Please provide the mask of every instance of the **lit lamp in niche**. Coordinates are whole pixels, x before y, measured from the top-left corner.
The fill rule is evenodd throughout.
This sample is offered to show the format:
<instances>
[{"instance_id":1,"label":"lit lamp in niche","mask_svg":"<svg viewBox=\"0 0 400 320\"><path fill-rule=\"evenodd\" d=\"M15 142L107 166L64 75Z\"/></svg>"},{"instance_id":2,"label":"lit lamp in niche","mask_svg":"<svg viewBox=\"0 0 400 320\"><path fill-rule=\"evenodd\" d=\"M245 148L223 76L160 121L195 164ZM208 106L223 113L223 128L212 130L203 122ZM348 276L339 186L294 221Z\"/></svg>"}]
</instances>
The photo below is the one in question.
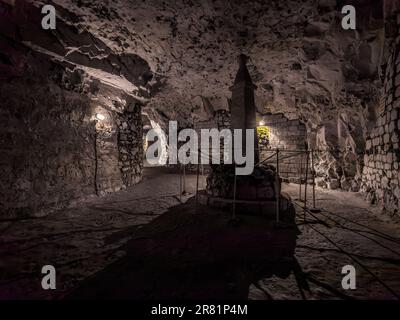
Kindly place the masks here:
<instances>
[{"instance_id":1,"label":"lit lamp in niche","mask_svg":"<svg viewBox=\"0 0 400 320\"><path fill-rule=\"evenodd\" d=\"M260 150L264 150L268 148L270 139L270 133L269 128L264 124L266 123L263 118L258 122L257 132L259 143Z\"/></svg>"}]
</instances>

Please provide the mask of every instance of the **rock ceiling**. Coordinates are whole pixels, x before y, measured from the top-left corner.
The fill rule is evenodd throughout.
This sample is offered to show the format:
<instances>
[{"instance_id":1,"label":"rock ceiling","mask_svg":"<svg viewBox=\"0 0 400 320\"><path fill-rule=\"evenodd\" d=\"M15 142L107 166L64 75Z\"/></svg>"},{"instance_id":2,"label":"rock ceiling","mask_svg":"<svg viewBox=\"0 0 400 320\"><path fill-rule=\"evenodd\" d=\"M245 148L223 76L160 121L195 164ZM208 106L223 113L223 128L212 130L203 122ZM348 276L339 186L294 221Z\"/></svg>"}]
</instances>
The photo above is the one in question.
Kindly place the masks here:
<instances>
[{"instance_id":1,"label":"rock ceiling","mask_svg":"<svg viewBox=\"0 0 400 320\"><path fill-rule=\"evenodd\" d=\"M233 82L237 66L236 58L240 52L250 56L249 69L254 82L257 86L256 101L259 112L283 112L290 117L301 117L316 126L337 116L338 110L352 108L357 113L368 112L369 104L376 104L379 86L380 67L384 60L384 31L383 14L377 5L377 1L367 0L349 1L357 4L358 31L346 31L340 28L340 1L333 0L243 1L218 0L196 1L187 0L177 1L148 0L144 1L115 0L111 1L77 0L53 0L58 16L57 44L52 39L38 45L56 53L70 62L85 66L87 72L105 71L123 78L122 83L131 82L136 91L125 85L128 91L148 100L148 108L154 108L167 117L189 123L195 114L204 116L204 101L216 108L228 108L229 88ZM39 1L32 1L37 8L46 3Z\"/></svg>"}]
</instances>

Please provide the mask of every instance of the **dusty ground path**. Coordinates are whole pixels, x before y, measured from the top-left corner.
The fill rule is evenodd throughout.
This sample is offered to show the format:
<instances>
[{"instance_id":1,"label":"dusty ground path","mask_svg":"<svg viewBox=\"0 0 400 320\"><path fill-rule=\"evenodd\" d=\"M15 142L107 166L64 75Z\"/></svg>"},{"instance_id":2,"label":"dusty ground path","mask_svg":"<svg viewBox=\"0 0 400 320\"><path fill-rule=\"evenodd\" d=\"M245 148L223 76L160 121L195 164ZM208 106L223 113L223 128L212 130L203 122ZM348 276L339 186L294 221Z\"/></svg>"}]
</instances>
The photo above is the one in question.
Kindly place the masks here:
<instances>
[{"instance_id":1,"label":"dusty ground path","mask_svg":"<svg viewBox=\"0 0 400 320\"><path fill-rule=\"evenodd\" d=\"M43 218L38 218L15 221L0 221L0 299L11 298L28 298L39 299L56 297L88 276L101 270L107 265L125 254L120 248L137 229L153 220L169 208L180 204L179 197L179 175L167 171L161 168L145 169L143 181L125 190L99 198L95 197L82 202L72 208L61 210ZM41 267L49 263L57 267L59 286L56 293L42 290L41 285ZM196 185L196 177L192 175L186 175L186 191L193 195ZM117 238L113 236L110 241L109 236L116 233L120 234ZM186 201L189 197L183 197L181 201Z\"/></svg>"},{"instance_id":2,"label":"dusty ground path","mask_svg":"<svg viewBox=\"0 0 400 320\"><path fill-rule=\"evenodd\" d=\"M298 239L295 256L300 268L297 273L297 281L294 273L286 279L275 278L263 279L252 285L249 291L249 299L396 299L400 299L400 224L381 214L377 208L371 208L364 200L361 194L317 189L317 199L316 208L322 208L321 213L308 213L304 216L303 203L296 201L297 223L301 233ZM357 290L343 290L341 284L342 276L341 271L343 266L348 264L353 265L356 269ZM293 199L298 199L299 191L298 185L290 184L284 186L283 190L290 194ZM309 192L308 199L312 198ZM311 200L307 204L311 206Z\"/></svg>"},{"instance_id":3,"label":"dusty ground path","mask_svg":"<svg viewBox=\"0 0 400 320\"><path fill-rule=\"evenodd\" d=\"M59 298L70 289L75 287L84 279L100 271L126 254L123 246L143 228L169 208L179 205L179 176L159 170L148 170L143 182L124 191L85 201L78 206L60 211L43 218L0 222L0 298L36 298L40 299ZM317 205L325 210L313 215L307 214L305 223L303 219L303 210L298 208L297 223L301 233L298 238L295 257L297 262L293 272L283 278L271 276L254 281L249 287L248 298L253 299L310 299L383 298L392 299L400 293L400 226L395 224L390 220L385 221L380 214L369 208L360 195L349 193L318 190L317 195L318 200ZM57 281L59 285L55 292L41 290L40 286L41 278L41 267L46 264L53 264L57 269ZM341 288L341 267L347 264L353 264L357 271L357 290L347 292ZM187 191L194 193L197 177L189 174L186 181ZM298 185L285 185L284 190L296 198L298 194ZM356 258L366 269L350 258Z\"/></svg>"}]
</instances>

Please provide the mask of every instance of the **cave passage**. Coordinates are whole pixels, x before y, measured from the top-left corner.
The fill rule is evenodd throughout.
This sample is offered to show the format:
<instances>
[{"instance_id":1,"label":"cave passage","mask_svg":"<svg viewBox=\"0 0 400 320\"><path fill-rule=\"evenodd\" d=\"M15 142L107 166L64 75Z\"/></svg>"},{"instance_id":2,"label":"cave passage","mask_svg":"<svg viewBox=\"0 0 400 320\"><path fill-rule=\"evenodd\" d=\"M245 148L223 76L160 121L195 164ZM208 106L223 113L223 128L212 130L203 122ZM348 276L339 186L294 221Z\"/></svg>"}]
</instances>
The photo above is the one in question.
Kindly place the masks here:
<instances>
[{"instance_id":1,"label":"cave passage","mask_svg":"<svg viewBox=\"0 0 400 320\"><path fill-rule=\"evenodd\" d=\"M343 1L330 0L246 1L209 0L193 3L189 1L107 1L81 0L52 1L48 24L44 23L43 1L0 0L0 299L89 299L182 300L186 299L267 300L400 299L400 0L348 1L357 13L353 28L343 27ZM43 275L49 267L57 276Z\"/></svg>"}]
</instances>

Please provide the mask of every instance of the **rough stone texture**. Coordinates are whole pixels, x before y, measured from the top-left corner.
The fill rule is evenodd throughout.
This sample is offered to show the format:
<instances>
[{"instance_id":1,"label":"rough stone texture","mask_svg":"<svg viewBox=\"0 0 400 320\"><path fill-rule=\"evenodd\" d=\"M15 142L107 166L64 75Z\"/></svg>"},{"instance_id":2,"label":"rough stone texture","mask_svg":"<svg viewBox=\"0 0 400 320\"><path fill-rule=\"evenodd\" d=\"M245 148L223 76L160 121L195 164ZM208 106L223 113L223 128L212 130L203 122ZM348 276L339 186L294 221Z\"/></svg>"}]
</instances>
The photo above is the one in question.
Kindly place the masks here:
<instances>
[{"instance_id":1,"label":"rough stone texture","mask_svg":"<svg viewBox=\"0 0 400 320\"><path fill-rule=\"evenodd\" d=\"M204 129L209 129L207 130L216 129L220 130L226 129L230 129L230 114L228 111L220 109L220 110L213 111L212 117L210 117L206 120L200 121L195 122L193 128L197 132L199 139L199 147L201 144L201 130ZM222 164L223 161L223 139L220 142L220 150L221 154L220 158ZM209 163L211 164L212 160L211 156L212 152L212 145L210 140L210 152L209 150L210 158Z\"/></svg>"},{"instance_id":2,"label":"rough stone texture","mask_svg":"<svg viewBox=\"0 0 400 320\"><path fill-rule=\"evenodd\" d=\"M54 70L54 80L67 90L76 89L95 99L99 104L106 105L109 109L121 111L128 101L127 96L144 100L149 89L147 87L152 77L153 77L147 62L136 55L125 53L115 52L103 42L77 23L79 19L61 8L57 6L57 22L55 31L42 29L41 24L42 17L41 8L43 4L35 1L11 1L7 2L0 2L0 10L2 17L0 24L0 34L2 41L1 69L8 75L22 75L24 71L25 59L25 54L15 54L15 45L21 46L37 55L40 55L57 64Z\"/></svg>"},{"instance_id":3,"label":"rough stone texture","mask_svg":"<svg viewBox=\"0 0 400 320\"><path fill-rule=\"evenodd\" d=\"M28 62L31 66L40 65L40 74L36 68L24 71L26 76L33 80L27 82L26 78L17 77L0 86L0 97L3 105L0 111L0 146L1 154L0 165L2 176L0 185L1 201L0 208L2 215L13 216L42 215L52 210L66 205L72 201L96 193L113 192L139 181L143 159L142 148L142 132L140 108L126 117L130 127L121 130L122 134L129 134L130 137L118 139L118 128L115 121L124 116L112 111L107 112L85 96L79 93L65 90L49 79L45 68L52 66L44 61L36 58L31 58ZM94 115L99 112L106 115L106 120L94 122ZM128 152L129 160L119 163L125 151ZM122 128L126 122L121 122Z\"/></svg>"},{"instance_id":4,"label":"rough stone texture","mask_svg":"<svg viewBox=\"0 0 400 320\"><path fill-rule=\"evenodd\" d=\"M131 146L138 150L132 157L129 179L122 180L122 170L119 166L120 153L118 143L118 131L117 121L133 99L122 89L107 82L103 83L94 76L64 60L54 59L11 36L9 32L13 27L12 21L6 20L17 15L6 16L2 22L10 22L9 29L2 28L0 47L0 98L2 102L0 110L0 148L1 152L0 167L2 174L0 182L0 204L1 218L43 215L55 209L63 207L80 198L118 190L139 181L141 152L136 144L142 144L142 130L139 109L131 113L136 121L128 133L136 140ZM105 114L105 121L96 121L96 113Z\"/></svg>"},{"instance_id":5,"label":"rough stone texture","mask_svg":"<svg viewBox=\"0 0 400 320\"><path fill-rule=\"evenodd\" d=\"M252 151L255 163L259 162L259 151L257 133L256 126L257 128L256 117L256 108L254 96L254 91L256 87L253 83L248 70L247 63L248 57L242 54L238 58L239 65L234 82L230 89L232 93L230 101L230 121L232 130L241 130L241 144L242 150L246 150L246 146L250 143L247 139L246 131L251 130L254 136L252 143L254 147ZM235 135L234 135L233 140L234 148L238 147Z\"/></svg>"},{"instance_id":6,"label":"rough stone texture","mask_svg":"<svg viewBox=\"0 0 400 320\"><path fill-rule=\"evenodd\" d=\"M0 99L2 103L0 110L0 147L1 151L0 164L0 170L2 174L0 185L1 202L0 207L2 218L5 214L22 216L45 213L44 208L49 207L58 207L80 197L94 193L95 164L94 159L94 137L95 131L94 122L91 121L92 111L90 100L81 94L71 91L67 91L54 84L46 77L46 73L51 66L44 61L32 56L27 59L24 77L16 77L0 84ZM32 66L40 64L40 72Z\"/></svg>"},{"instance_id":7,"label":"rough stone texture","mask_svg":"<svg viewBox=\"0 0 400 320\"><path fill-rule=\"evenodd\" d=\"M122 174L122 178L125 186L130 186L138 183L141 179L141 175L143 167L143 125L142 121L141 108L140 104L133 104L133 102L121 116L120 114L117 122L119 130L118 136L119 156L120 164L119 166Z\"/></svg>"},{"instance_id":8,"label":"rough stone texture","mask_svg":"<svg viewBox=\"0 0 400 320\"><path fill-rule=\"evenodd\" d=\"M2 259L0 259L1 278L0 283L0 300L7 299L48 299L57 297L62 298L66 292L75 287L84 279L100 271L112 262L121 258L126 252L122 245L138 230L165 212L170 208L187 201L188 197L183 197L179 202L179 176L165 170L160 172L161 168L153 168L150 172L144 174L145 178L142 183L118 192L108 194L103 197L94 197L80 202L76 205L37 219L0 220L0 252ZM40 269L50 261L57 268L57 290L43 290L40 285L41 277ZM191 198L196 191L196 175L187 175L186 180L186 189ZM158 196L158 201L154 201L154 194Z\"/></svg>"},{"instance_id":9,"label":"rough stone texture","mask_svg":"<svg viewBox=\"0 0 400 320\"><path fill-rule=\"evenodd\" d=\"M236 195L234 192L235 168L233 165L213 165L210 173L207 178L207 184L206 191L209 196L222 198L233 199L234 195L235 194L236 199L253 201L260 200L275 200L278 193L276 186L276 171L274 167L269 165L256 166L252 174L241 176L236 175Z\"/></svg>"},{"instance_id":10,"label":"rough stone texture","mask_svg":"<svg viewBox=\"0 0 400 320\"><path fill-rule=\"evenodd\" d=\"M118 128L116 122L115 116L102 110L101 114L105 115L106 119L96 122L96 136L95 163L95 172L96 188L95 190L98 195L103 195L108 192L118 191L123 188L122 176L119 167L118 136Z\"/></svg>"},{"instance_id":11,"label":"rough stone texture","mask_svg":"<svg viewBox=\"0 0 400 320\"><path fill-rule=\"evenodd\" d=\"M393 48L388 62L388 66L385 79L382 108L376 124L366 142L366 150L364 158L364 165L362 177L362 190L367 196L367 200L372 203L379 202L388 212L399 214L400 198L400 173L399 175L400 157L399 139L400 133L400 84L399 80L400 72L400 34ZM397 20L399 30L400 28L400 13Z\"/></svg>"},{"instance_id":12,"label":"rough stone texture","mask_svg":"<svg viewBox=\"0 0 400 320\"><path fill-rule=\"evenodd\" d=\"M281 114L267 114L262 117L264 124L269 128L270 134L269 144L267 149L262 149L260 156L260 162L273 155L268 149L280 149L280 158L288 157L280 161L280 168L279 173L282 178L289 179L292 181L299 181L300 177L304 175L306 162L304 153L296 156L290 157L292 155L296 155L296 152L290 152L284 150L297 151L303 151L307 150L307 132L305 124L301 121L296 119L290 120L280 113ZM272 162L276 161L274 156L270 161Z\"/></svg>"},{"instance_id":13,"label":"rough stone texture","mask_svg":"<svg viewBox=\"0 0 400 320\"><path fill-rule=\"evenodd\" d=\"M290 119L302 119L311 133L309 138L319 135L326 144L325 152L318 161L322 169L338 173L326 179L354 179L357 175L353 163L361 164L358 149L362 151L366 136L374 122L387 53L388 37L385 33L384 8L382 1L363 0L353 1L357 8L357 31L345 31L340 26L342 1L293 0L287 1L255 1L250 4L242 1L176 1L172 3L153 0L144 2L119 0L105 3L90 0L74 1L57 0L60 10L60 17L66 21L77 20L77 30L84 30L103 42L115 53L125 53L140 57L148 63L154 78L145 86L151 99L147 107L156 109L168 119L178 120L182 128L193 125L193 114L200 112L202 107L198 100L205 100L216 109L229 109L230 88L236 71L236 58L239 53L244 53L250 57L249 72L257 88L255 102L260 113L283 113ZM385 1L385 11L387 18L396 7L396 1ZM393 27L389 20L386 28L389 32ZM338 133L339 126L347 129Z\"/></svg>"}]
</instances>

